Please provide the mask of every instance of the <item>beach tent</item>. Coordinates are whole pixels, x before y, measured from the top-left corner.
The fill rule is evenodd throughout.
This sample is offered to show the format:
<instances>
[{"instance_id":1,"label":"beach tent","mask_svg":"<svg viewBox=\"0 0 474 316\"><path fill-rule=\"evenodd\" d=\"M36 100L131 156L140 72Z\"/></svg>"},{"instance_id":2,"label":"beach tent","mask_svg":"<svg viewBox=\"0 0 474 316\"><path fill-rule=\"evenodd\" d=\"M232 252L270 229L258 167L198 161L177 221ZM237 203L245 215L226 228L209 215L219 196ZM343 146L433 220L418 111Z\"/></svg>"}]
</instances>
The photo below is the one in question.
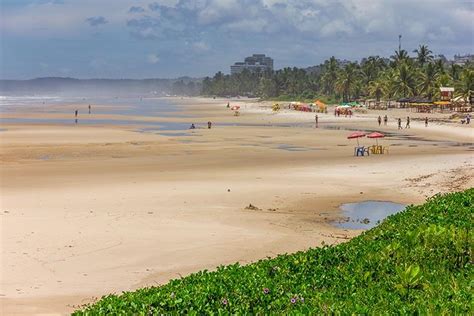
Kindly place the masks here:
<instances>
[{"instance_id":1,"label":"beach tent","mask_svg":"<svg viewBox=\"0 0 474 316\"><path fill-rule=\"evenodd\" d=\"M300 105L299 104L298 110L301 111L307 112L311 112L311 106L308 104L304 104L304 103Z\"/></svg>"},{"instance_id":2,"label":"beach tent","mask_svg":"<svg viewBox=\"0 0 474 316\"><path fill-rule=\"evenodd\" d=\"M324 109L328 106L325 103L319 100L316 100L314 103L315 105L321 109Z\"/></svg>"}]
</instances>

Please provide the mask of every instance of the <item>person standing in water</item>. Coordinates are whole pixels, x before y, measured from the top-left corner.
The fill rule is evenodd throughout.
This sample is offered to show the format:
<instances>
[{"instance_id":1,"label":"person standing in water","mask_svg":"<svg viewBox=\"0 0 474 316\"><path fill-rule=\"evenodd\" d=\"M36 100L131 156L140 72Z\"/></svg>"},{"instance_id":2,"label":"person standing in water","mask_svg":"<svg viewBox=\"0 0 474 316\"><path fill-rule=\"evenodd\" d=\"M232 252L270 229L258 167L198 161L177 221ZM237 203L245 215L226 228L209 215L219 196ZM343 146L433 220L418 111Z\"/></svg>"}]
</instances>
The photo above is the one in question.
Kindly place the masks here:
<instances>
[{"instance_id":1,"label":"person standing in water","mask_svg":"<svg viewBox=\"0 0 474 316\"><path fill-rule=\"evenodd\" d=\"M78 115L78 110L75 110L75 116L77 119Z\"/></svg>"},{"instance_id":2,"label":"person standing in water","mask_svg":"<svg viewBox=\"0 0 474 316\"><path fill-rule=\"evenodd\" d=\"M425 127L428 127L428 117L425 117Z\"/></svg>"},{"instance_id":3,"label":"person standing in water","mask_svg":"<svg viewBox=\"0 0 474 316\"><path fill-rule=\"evenodd\" d=\"M398 118L398 128L399 130L402 129L402 122L401 118Z\"/></svg>"},{"instance_id":4,"label":"person standing in water","mask_svg":"<svg viewBox=\"0 0 474 316\"><path fill-rule=\"evenodd\" d=\"M386 127L388 120L388 118L386 114L384 117L384 124Z\"/></svg>"},{"instance_id":5,"label":"person standing in water","mask_svg":"<svg viewBox=\"0 0 474 316\"><path fill-rule=\"evenodd\" d=\"M315 118L315 128L318 128L318 116L316 113Z\"/></svg>"},{"instance_id":6,"label":"person standing in water","mask_svg":"<svg viewBox=\"0 0 474 316\"><path fill-rule=\"evenodd\" d=\"M378 120L378 125L381 126L382 119L381 116L378 116L377 122Z\"/></svg>"},{"instance_id":7,"label":"person standing in water","mask_svg":"<svg viewBox=\"0 0 474 316\"><path fill-rule=\"evenodd\" d=\"M210 121L208 121L208 129L211 129L212 125L212 122Z\"/></svg>"},{"instance_id":8,"label":"person standing in water","mask_svg":"<svg viewBox=\"0 0 474 316\"><path fill-rule=\"evenodd\" d=\"M406 126L405 129L410 128L410 117L407 116Z\"/></svg>"},{"instance_id":9,"label":"person standing in water","mask_svg":"<svg viewBox=\"0 0 474 316\"><path fill-rule=\"evenodd\" d=\"M88 108L88 113L91 114L91 106L89 103Z\"/></svg>"}]
</instances>

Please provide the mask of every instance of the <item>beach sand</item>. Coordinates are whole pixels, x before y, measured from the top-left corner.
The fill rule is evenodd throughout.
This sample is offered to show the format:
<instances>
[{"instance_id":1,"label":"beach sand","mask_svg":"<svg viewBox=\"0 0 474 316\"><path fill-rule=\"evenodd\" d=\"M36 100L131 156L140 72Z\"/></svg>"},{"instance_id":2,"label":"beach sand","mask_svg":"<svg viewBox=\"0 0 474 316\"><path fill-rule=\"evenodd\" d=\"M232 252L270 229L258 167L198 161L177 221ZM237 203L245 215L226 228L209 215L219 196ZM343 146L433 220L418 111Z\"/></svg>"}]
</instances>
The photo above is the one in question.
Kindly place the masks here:
<instances>
[{"instance_id":1,"label":"beach sand","mask_svg":"<svg viewBox=\"0 0 474 316\"><path fill-rule=\"evenodd\" d=\"M284 110L277 114L271 112L269 103L260 103L253 100L231 100L241 106L241 115L236 117L224 106L229 100L194 98L171 100L184 106L183 116L158 117L111 114L93 114L92 118L104 120L127 120L127 124L80 124L84 116L79 115L79 125L58 122L72 119L70 114L56 112L58 105L35 112L28 109L0 114L0 118L58 119L57 124L21 121L3 121L0 132L1 190L1 263L0 310L3 315L67 314L82 304L89 303L103 295L159 284L202 269L213 269L219 265L240 262L244 264L270 256L346 241L362 231L336 228L332 223L342 217L337 207L343 203L371 200L391 201L406 204L421 203L428 197L439 192L450 192L474 186L473 127L433 120L427 129L419 119L425 116L403 110L373 111L350 118L319 114L319 128L314 128L314 114ZM345 137L353 129L382 131L391 135L379 142L390 147L389 155L353 156L354 141ZM202 128L191 131L171 131L144 130L143 122L187 124L192 121ZM396 131L396 117L413 117L411 130ZM388 113L390 125L378 127L375 117ZM432 114L429 119L445 119L448 114ZM208 119L214 123L212 129L205 128ZM249 204L256 205L257 210L245 209ZM360 143L373 144L374 140L364 139ZM71 110L79 105L63 107Z\"/></svg>"}]
</instances>

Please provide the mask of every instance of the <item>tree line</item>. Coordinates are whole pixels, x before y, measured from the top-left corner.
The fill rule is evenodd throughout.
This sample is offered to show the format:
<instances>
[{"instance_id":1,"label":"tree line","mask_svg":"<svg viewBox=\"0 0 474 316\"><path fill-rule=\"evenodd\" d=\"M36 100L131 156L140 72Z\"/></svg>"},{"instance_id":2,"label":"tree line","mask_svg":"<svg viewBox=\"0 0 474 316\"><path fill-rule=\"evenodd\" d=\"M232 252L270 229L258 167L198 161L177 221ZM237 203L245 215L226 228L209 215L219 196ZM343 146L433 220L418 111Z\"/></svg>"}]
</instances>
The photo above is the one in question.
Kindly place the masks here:
<instances>
[{"instance_id":1,"label":"tree line","mask_svg":"<svg viewBox=\"0 0 474 316\"><path fill-rule=\"evenodd\" d=\"M361 62L353 62L343 63L332 57L313 69L289 68L273 71L251 71L245 70L241 73L229 75L218 72L212 78L206 77L202 83L201 95L228 96L245 95L266 98L297 99L305 99L320 98L333 101L351 101L363 98L372 98L378 100L395 100L399 98L417 96L432 99L438 98L440 93L439 86L446 86L455 87L455 95L467 98L474 89L474 64L468 63L463 66L447 63L441 59L435 59L431 50L425 45L420 45L414 52L414 57L410 56L406 50L397 50L389 59L376 56L365 57Z\"/></svg>"}]
</instances>

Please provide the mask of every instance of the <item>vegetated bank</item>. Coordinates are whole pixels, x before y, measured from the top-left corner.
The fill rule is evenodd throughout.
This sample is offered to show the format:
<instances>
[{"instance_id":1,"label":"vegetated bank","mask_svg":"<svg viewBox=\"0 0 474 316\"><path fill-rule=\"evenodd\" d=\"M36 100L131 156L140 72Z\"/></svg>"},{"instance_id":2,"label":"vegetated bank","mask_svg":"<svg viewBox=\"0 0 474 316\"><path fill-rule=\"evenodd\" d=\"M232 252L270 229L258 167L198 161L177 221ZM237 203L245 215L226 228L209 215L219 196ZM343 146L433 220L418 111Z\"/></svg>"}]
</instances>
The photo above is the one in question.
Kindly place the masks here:
<instances>
[{"instance_id":1,"label":"vegetated bank","mask_svg":"<svg viewBox=\"0 0 474 316\"><path fill-rule=\"evenodd\" d=\"M74 313L75 315L132 314L140 315L183 314L313 314L327 313L412 314L473 314L472 280L474 275L472 250L474 242L473 234L474 187L463 192L435 196L422 205L408 207L402 212L391 216L378 226L343 244L318 248L264 260L245 266L237 264L218 268L215 272L202 271L158 287L146 288L131 292L103 297L100 301Z\"/></svg>"}]
</instances>

